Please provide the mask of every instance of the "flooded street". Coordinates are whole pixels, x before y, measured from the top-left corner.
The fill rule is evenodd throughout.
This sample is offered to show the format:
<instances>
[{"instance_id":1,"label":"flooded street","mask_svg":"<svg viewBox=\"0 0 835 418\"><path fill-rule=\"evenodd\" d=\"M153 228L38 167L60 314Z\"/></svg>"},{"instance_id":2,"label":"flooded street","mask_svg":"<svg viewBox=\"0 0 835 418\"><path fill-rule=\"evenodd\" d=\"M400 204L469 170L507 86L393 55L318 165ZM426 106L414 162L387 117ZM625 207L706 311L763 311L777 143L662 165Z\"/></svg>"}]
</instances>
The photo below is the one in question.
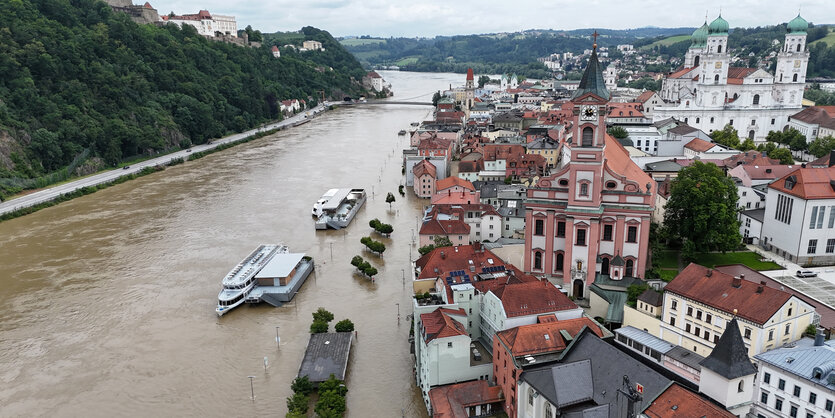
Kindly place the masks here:
<instances>
[{"instance_id":1,"label":"flooded street","mask_svg":"<svg viewBox=\"0 0 835 418\"><path fill-rule=\"evenodd\" d=\"M335 322L349 317L359 331L348 366L348 417L426 416L425 408L414 384L408 341L411 286L401 280L417 250L410 242L423 202L407 189L405 198L396 193L401 181L401 149L409 145L407 137L396 134L413 122L429 118L430 106L387 105L341 109L327 113L312 122L19 218L0 224L0 416L237 416L282 415L307 342L311 313L321 306L335 313ZM291 303L280 308L242 305L220 319L214 313L222 277L261 243L281 243L315 258L316 270ZM350 226L342 231L314 231L311 206L328 188L365 187L370 197ZM396 93L392 100L430 101L433 91L464 83L464 75L380 72ZM394 226L392 239L381 239L388 247L382 258L364 251L359 238L372 233L367 222L374 217ZM380 270L375 284L354 274L349 260L358 253ZM398 198L390 210L384 199L389 191ZM253 375L256 400L251 402L249 375ZM275 346L276 326L281 337L281 347ZM265 374L263 357L270 360ZM397 322L397 302L402 318Z\"/></svg>"}]
</instances>

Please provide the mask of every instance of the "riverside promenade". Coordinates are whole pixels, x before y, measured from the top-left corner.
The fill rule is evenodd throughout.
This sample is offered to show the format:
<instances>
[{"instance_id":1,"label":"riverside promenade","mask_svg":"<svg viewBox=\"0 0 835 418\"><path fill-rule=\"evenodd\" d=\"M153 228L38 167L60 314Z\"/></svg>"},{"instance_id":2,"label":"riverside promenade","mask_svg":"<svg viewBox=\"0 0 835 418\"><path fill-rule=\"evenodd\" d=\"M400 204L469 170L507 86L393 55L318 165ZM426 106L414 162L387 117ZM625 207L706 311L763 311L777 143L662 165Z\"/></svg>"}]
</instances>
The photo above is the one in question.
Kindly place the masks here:
<instances>
[{"instance_id":1,"label":"riverside promenade","mask_svg":"<svg viewBox=\"0 0 835 418\"><path fill-rule=\"evenodd\" d=\"M94 186L113 181L120 177L138 172L147 167L153 167L165 165L178 158L188 159L192 152L199 152L209 150L224 144L238 141L262 131L292 127L311 119L320 113L327 110L331 104L339 104L339 102L327 102L314 108L310 109L278 122L268 124L244 132L213 140L210 144L202 144L191 147L190 151L182 150L133 164L126 169L120 168L105 171L70 182L45 188L28 194L18 196L0 203L0 215L36 205L53 200L60 196L88 186Z\"/></svg>"}]
</instances>

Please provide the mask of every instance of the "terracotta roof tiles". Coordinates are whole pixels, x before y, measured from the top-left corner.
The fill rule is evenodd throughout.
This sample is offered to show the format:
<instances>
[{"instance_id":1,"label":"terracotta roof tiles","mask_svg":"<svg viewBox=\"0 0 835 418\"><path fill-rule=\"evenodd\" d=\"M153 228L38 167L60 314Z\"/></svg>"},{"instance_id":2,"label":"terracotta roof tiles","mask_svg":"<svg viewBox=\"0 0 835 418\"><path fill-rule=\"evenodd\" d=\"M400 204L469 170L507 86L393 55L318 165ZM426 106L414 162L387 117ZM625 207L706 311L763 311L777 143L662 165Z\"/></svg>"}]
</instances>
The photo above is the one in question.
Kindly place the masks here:
<instances>
[{"instance_id":1,"label":"terracotta roof tiles","mask_svg":"<svg viewBox=\"0 0 835 418\"><path fill-rule=\"evenodd\" d=\"M733 414L701 396L688 390L676 383L672 383L667 389L658 396L644 409L643 414L651 418L691 418L704 417L719 418L723 417L732 418L736 416Z\"/></svg>"},{"instance_id":2,"label":"terracotta roof tiles","mask_svg":"<svg viewBox=\"0 0 835 418\"><path fill-rule=\"evenodd\" d=\"M467 313L462 309L454 310L446 308L440 308L428 313L421 314L420 318L423 325L423 337L427 344L437 338L442 338L458 336L469 336L463 324L450 317L451 315L467 317Z\"/></svg>"},{"instance_id":3,"label":"terracotta roof tiles","mask_svg":"<svg viewBox=\"0 0 835 418\"><path fill-rule=\"evenodd\" d=\"M502 390L500 386L489 386L488 382L483 380L477 380L468 382L454 384L435 387L430 390L429 394L433 418L466 418L470 416L468 409L472 406L497 403L504 400Z\"/></svg>"},{"instance_id":4,"label":"terracotta roof tiles","mask_svg":"<svg viewBox=\"0 0 835 418\"><path fill-rule=\"evenodd\" d=\"M777 190L781 192L808 200L819 199L830 199L835 198L835 166L824 168L800 168L793 171L769 184L769 188Z\"/></svg>"},{"instance_id":5,"label":"terracotta roof tiles","mask_svg":"<svg viewBox=\"0 0 835 418\"><path fill-rule=\"evenodd\" d=\"M549 312L555 312L565 310L576 309L577 305L573 302L565 295L557 290L555 286L546 280L509 285L494 292L502 302L507 318L531 315Z\"/></svg>"},{"instance_id":6,"label":"terracotta roof tiles","mask_svg":"<svg viewBox=\"0 0 835 418\"><path fill-rule=\"evenodd\" d=\"M508 349L513 357L563 351L568 343L562 336L560 331L565 331L573 337L577 335L584 327L588 327L599 337L603 337L603 333L598 325L586 316L575 319L559 320L520 326L498 332L496 336Z\"/></svg>"},{"instance_id":7,"label":"terracotta roof tiles","mask_svg":"<svg viewBox=\"0 0 835 418\"><path fill-rule=\"evenodd\" d=\"M475 187L473 186L472 182L468 181L456 176L449 177L436 181L436 191L439 192L456 186L461 187L468 190L475 191Z\"/></svg>"},{"instance_id":8,"label":"terracotta roof tiles","mask_svg":"<svg viewBox=\"0 0 835 418\"><path fill-rule=\"evenodd\" d=\"M684 147L697 152L705 152L709 150L716 145L712 143L699 138L695 138L689 142Z\"/></svg>"}]
</instances>

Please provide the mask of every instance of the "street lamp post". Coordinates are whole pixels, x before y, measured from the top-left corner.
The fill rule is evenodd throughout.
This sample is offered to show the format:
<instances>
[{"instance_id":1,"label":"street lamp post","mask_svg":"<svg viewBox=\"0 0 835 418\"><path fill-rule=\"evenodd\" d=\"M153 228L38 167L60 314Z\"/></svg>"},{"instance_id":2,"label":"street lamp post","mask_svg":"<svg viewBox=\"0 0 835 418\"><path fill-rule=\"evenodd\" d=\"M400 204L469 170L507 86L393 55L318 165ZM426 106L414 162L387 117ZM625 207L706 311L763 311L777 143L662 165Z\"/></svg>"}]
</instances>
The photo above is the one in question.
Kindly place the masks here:
<instances>
[{"instance_id":1,"label":"street lamp post","mask_svg":"<svg viewBox=\"0 0 835 418\"><path fill-rule=\"evenodd\" d=\"M250 379L251 387L251 400L254 401L255 397L254 392L254 388L253 379L256 377L254 376L246 376Z\"/></svg>"},{"instance_id":2,"label":"street lamp post","mask_svg":"<svg viewBox=\"0 0 835 418\"><path fill-rule=\"evenodd\" d=\"M333 259L333 242L331 242L330 244L329 242L330 248L330 255L332 261Z\"/></svg>"},{"instance_id":3,"label":"street lamp post","mask_svg":"<svg viewBox=\"0 0 835 418\"><path fill-rule=\"evenodd\" d=\"M397 319L398 325L400 322L400 316L399 305L401 304L397 303L396 302L397 310Z\"/></svg>"},{"instance_id":4,"label":"street lamp post","mask_svg":"<svg viewBox=\"0 0 835 418\"><path fill-rule=\"evenodd\" d=\"M279 328L281 327L277 326L275 327L276 331L276 338L277 348L280 348L280 343Z\"/></svg>"}]
</instances>

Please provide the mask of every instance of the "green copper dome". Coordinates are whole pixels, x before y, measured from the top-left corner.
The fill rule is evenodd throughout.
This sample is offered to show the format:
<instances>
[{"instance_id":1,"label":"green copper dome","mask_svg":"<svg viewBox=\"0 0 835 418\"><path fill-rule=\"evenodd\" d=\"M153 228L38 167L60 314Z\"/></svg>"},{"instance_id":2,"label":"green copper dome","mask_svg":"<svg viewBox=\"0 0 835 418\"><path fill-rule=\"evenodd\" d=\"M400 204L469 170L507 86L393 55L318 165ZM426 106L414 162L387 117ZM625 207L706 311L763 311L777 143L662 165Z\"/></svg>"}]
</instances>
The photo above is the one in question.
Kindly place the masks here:
<instances>
[{"instance_id":1,"label":"green copper dome","mask_svg":"<svg viewBox=\"0 0 835 418\"><path fill-rule=\"evenodd\" d=\"M701 27L695 30L691 36L691 47L702 47L706 45L708 32L708 26L706 21Z\"/></svg>"},{"instance_id":2,"label":"green copper dome","mask_svg":"<svg viewBox=\"0 0 835 418\"><path fill-rule=\"evenodd\" d=\"M711 35L727 35L729 30L729 26L728 22L724 19L720 16L716 18L713 22L711 22L708 28L708 33Z\"/></svg>"},{"instance_id":3,"label":"green copper dome","mask_svg":"<svg viewBox=\"0 0 835 418\"><path fill-rule=\"evenodd\" d=\"M809 26L807 21L799 15L788 23L787 28L789 33L806 33Z\"/></svg>"}]
</instances>

